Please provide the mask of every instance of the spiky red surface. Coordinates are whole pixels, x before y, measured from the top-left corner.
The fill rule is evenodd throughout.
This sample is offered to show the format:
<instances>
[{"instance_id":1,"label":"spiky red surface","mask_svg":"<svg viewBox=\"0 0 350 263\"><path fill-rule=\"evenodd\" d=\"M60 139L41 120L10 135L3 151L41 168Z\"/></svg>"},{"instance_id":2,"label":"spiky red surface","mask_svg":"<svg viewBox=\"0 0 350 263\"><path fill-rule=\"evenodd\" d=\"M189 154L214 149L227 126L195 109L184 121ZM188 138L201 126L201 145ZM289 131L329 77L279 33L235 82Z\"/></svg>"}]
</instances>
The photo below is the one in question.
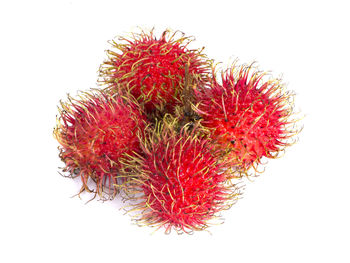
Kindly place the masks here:
<instances>
[{"instance_id":1,"label":"spiky red surface","mask_svg":"<svg viewBox=\"0 0 350 263\"><path fill-rule=\"evenodd\" d=\"M267 157L272 158L288 144L286 140L292 135L289 125L291 121L289 117L292 113L292 109L288 99L291 95L283 90L283 86L276 80L263 81L264 73L258 72L248 66L243 66L239 68L234 68L225 72L221 76L222 83L214 77L210 86L208 89L199 90L197 94L201 103L198 107L198 112L203 118L202 124L207 127L213 128L213 136L222 144L222 148L226 148L230 153L231 158L235 159L235 163L247 169L256 163L260 163L262 157Z\"/></svg>"},{"instance_id":2,"label":"spiky red surface","mask_svg":"<svg viewBox=\"0 0 350 263\"><path fill-rule=\"evenodd\" d=\"M188 73L195 76L200 79L207 72L208 66L200 50L189 50L187 46L190 40L182 35L177 39L176 33L172 34L166 30L158 40L151 31L150 33L143 32L130 40L123 38L124 44L113 42L114 47L118 51L108 51L109 59L101 68L101 74L103 81L113 88L116 83L126 83L132 88L131 92L140 103L145 103L145 108L147 112L152 111L158 108L170 110L178 103L184 83L185 75L185 65L188 65Z\"/></svg>"},{"instance_id":3,"label":"spiky red surface","mask_svg":"<svg viewBox=\"0 0 350 263\"><path fill-rule=\"evenodd\" d=\"M162 131L161 133L148 139L142 146L144 155L137 168L135 173L136 179L136 183L142 196L136 207L142 210L140 221L147 225L165 227L167 233L174 229L179 232L186 232L196 230L201 230L207 228L207 221L211 219L220 211L228 207L234 201L237 194L232 187L225 186L226 178L223 170L224 164L219 164L213 150L207 140L195 138L194 134L182 133L182 135L167 131Z\"/></svg>"},{"instance_id":4,"label":"spiky red surface","mask_svg":"<svg viewBox=\"0 0 350 263\"><path fill-rule=\"evenodd\" d=\"M79 100L74 100L69 97L70 103L62 103L62 109L58 124L55 130L55 136L61 145L60 150L60 156L66 166L64 170L73 175L75 174L80 176L83 183L83 187L87 190L87 181L90 178L96 181L96 192L101 196L103 191L103 187L112 187L116 182L115 177L121 166L120 160L127 154L132 154L140 151L139 141L136 132L145 126L144 122L145 118L138 108L139 106L130 101L126 101L120 97L111 97L102 93L97 94L87 94ZM113 196L115 193L115 188L107 189Z\"/></svg>"}]
</instances>

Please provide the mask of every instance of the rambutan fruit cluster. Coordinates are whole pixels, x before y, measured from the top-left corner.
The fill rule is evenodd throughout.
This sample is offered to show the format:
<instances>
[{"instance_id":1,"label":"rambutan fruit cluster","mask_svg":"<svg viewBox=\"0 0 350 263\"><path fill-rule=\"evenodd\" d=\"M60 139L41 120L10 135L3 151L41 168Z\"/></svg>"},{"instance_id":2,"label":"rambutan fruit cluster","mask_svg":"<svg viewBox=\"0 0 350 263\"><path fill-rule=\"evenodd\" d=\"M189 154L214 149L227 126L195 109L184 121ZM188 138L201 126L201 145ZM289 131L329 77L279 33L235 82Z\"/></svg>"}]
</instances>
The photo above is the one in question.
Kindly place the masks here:
<instances>
[{"instance_id":1,"label":"rambutan fruit cluster","mask_svg":"<svg viewBox=\"0 0 350 263\"><path fill-rule=\"evenodd\" d=\"M192 39L179 32L164 31L158 39L152 31L144 31L129 38L122 37L112 43L112 49L107 51L108 58L100 67L99 88L82 93L76 98L68 97L68 102L61 102L54 135L59 143L59 155L64 164L63 172L70 177L79 177L82 183L79 194L85 191L106 200L118 196L127 202L128 210L138 224L161 228L168 234L172 229L179 233L188 233L205 229L219 217L222 211L231 207L241 195L240 185L243 176L257 175L264 158L275 158L289 146L298 131L295 127L292 93L286 90L280 79L274 79L251 65L233 66L219 73L213 65L213 60L208 59L203 53L203 49L188 49Z\"/></svg>"}]
</instances>

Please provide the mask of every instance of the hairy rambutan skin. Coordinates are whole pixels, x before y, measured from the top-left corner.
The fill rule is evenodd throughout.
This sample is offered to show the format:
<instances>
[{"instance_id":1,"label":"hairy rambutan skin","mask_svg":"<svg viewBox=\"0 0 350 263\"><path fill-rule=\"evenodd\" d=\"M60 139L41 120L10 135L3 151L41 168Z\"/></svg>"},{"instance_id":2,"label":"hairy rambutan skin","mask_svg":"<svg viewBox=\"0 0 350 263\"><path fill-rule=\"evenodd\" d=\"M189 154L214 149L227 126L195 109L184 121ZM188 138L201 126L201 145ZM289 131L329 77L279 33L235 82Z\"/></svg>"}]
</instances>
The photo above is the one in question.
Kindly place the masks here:
<instances>
[{"instance_id":1,"label":"hairy rambutan skin","mask_svg":"<svg viewBox=\"0 0 350 263\"><path fill-rule=\"evenodd\" d=\"M236 185L228 183L226 175L224 162L218 163L215 150L213 151L209 140L199 137L193 128L192 132L185 127L178 133L174 127L174 123L170 124L159 124L153 130L148 127L146 137L141 144L143 155L135 158L127 164L128 173L126 175L129 179L126 192L133 193L127 197L134 202L132 211L141 211L135 218L140 225L147 225L160 228L164 227L167 234L173 229L178 233L190 233L196 230L202 230L208 228L208 221L216 217L219 212L230 207L237 199L240 194Z\"/></svg>"},{"instance_id":2,"label":"hairy rambutan skin","mask_svg":"<svg viewBox=\"0 0 350 263\"><path fill-rule=\"evenodd\" d=\"M88 180L90 179L96 182L96 189L92 191L99 195L102 199L113 198L119 190L116 188L117 182L117 175L122 166L122 160L126 154L131 155L134 153L139 153L141 149L138 137L138 133L145 127L146 116L140 111L138 103L130 97L121 97L111 96L100 91L96 93L82 93L79 99L74 99L68 95L68 102L61 102L61 106L57 120L57 125L54 130L54 136L60 144L60 158L65 163L64 172L68 172L69 176L74 177L80 176L81 180L83 184L80 192L85 190L91 192L88 186Z\"/></svg>"},{"instance_id":3,"label":"hairy rambutan skin","mask_svg":"<svg viewBox=\"0 0 350 263\"><path fill-rule=\"evenodd\" d=\"M277 79L264 80L266 73L257 70L250 66L243 65L239 67L234 66L221 74L221 83L213 73L213 78L209 87L201 89L197 89L196 93L200 102L196 107L196 111L202 118L201 124L206 127L212 129L212 137L219 143L221 148L228 154L235 164L236 170L240 172L236 176L243 176L252 166L257 173L257 165L260 164L263 157L272 158L276 158L285 147L291 145L290 138L298 132L294 127L295 121L292 116L293 114L293 94L285 90L285 86Z\"/></svg>"},{"instance_id":4,"label":"hairy rambutan skin","mask_svg":"<svg viewBox=\"0 0 350 263\"><path fill-rule=\"evenodd\" d=\"M107 51L108 56L108 60L104 62L100 69L100 78L102 83L106 84L108 88L113 90L118 83L122 83L129 87L133 96L145 107L146 112L160 111L164 112L172 111L175 105L181 103L180 96L184 85L185 73L185 66L188 65L188 73L197 78L201 83L206 81L210 66L210 61L202 54L202 50L193 50L187 48L192 39L177 31L173 33L168 30L164 31L160 38L154 37L153 30L149 32L142 31L140 34L133 34L131 40L120 36L119 43L111 41L113 49Z\"/></svg>"}]
</instances>

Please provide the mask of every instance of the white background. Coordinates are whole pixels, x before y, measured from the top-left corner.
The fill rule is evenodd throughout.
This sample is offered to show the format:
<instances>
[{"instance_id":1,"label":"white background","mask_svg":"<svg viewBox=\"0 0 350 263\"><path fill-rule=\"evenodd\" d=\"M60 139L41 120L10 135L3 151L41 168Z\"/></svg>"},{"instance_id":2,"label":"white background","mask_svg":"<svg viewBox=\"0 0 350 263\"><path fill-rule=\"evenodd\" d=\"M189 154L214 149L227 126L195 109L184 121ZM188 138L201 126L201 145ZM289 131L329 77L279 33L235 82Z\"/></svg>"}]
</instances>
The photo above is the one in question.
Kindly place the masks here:
<instances>
[{"instance_id":1,"label":"white background","mask_svg":"<svg viewBox=\"0 0 350 263\"><path fill-rule=\"evenodd\" d=\"M349 106L350 102L349 71L349 27L350 23L348 1L130 1L1 1L0 14L1 130L1 171L0 262L250 262L350 262L349 249L350 242L349 215L350 188L349 155ZM98 65L106 58L104 50L110 47L106 41L134 30L138 26L146 28L156 27L158 33L168 27L196 37L193 48L205 46L205 51L208 56L227 65L238 57L241 63L249 63L256 60L261 69L270 70L277 76L282 74L290 89L296 92L296 109L302 111L305 116L299 142L288 150L283 158L269 162L265 174L251 182L247 181L244 197L231 209L223 213L225 224L210 228L211 235L206 232L198 232L191 236L165 235L161 230L152 235L152 229L138 227L132 224L130 218L119 210L121 204L117 201L102 203L95 200L85 205L88 198L69 198L79 190L79 183L59 176L57 167L62 165L58 157L57 144L52 135L59 99L66 99L66 92L75 95L77 91L96 87Z\"/></svg>"}]
</instances>

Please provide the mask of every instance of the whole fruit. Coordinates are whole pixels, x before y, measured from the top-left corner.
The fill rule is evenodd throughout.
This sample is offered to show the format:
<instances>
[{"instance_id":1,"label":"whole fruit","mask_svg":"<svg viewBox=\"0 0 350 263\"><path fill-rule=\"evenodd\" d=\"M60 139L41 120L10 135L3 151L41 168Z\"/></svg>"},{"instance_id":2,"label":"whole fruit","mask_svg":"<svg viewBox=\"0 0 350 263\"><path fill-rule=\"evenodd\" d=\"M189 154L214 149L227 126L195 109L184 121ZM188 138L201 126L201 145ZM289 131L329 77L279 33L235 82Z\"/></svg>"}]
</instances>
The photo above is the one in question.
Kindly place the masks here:
<instances>
[{"instance_id":1,"label":"whole fruit","mask_svg":"<svg viewBox=\"0 0 350 263\"><path fill-rule=\"evenodd\" d=\"M60 113L57 120L57 125L54 131L54 136L60 144L60 158L66 164L63 170L73 177L80 176L82 183L81 192L85 190L91 192L88 186L88 181L91 180L96 183L96 190L91 190L101 197L105 196L113 198L117 192L115 185L118 184L117 176L119 171L122 166L122 160L125 156L140 152L140 147L138 137L138 132L144 128L146 119L136 102L131 99L110 96L100 91L96 93L83 93L78 100L68 96L68 102L61 103Z\"/></svg>"},{"instance_id":2,"label":"whole fruit","mask_svg":"<svg viewBox=\"0 0 350 263\"><path fill-rule=\"evenodd\" d=\"M202 50L188 49L187 47L191 39L178 32L172 33L168 30L163 32L160 38L154 36L153 31L136 34L130 39L121 37L118 42L112 40L113 49L107 51L109 57L100 68L100 75L102 83L106 84L109 89L114 90L115 86L122 83L129 87L131 94L144 106L147 113L156 111L165 112L171 112L177 104L181 103L180 97L185 84L186 71L185 68L188 67L188 73L200 83L206 81L209 66L209 62L202 53Z\"/></svg>"},{"instance_id":3,"label":"whole fruit","mask_svg":"<svg viewBox=\"0 0 350 263\"><path fill-rule=\"evenodd\" d=\"M290 144L289 140L296 132L292 126L294 121L291 117L293 114L293 106L291 102L293 94L285 90L284 86L279 79L271 79L265 80L266 74L255 69L251 66L244 65L239 67L233 67L221 74L220 81L215 74L208 88L197 89L196 93L199 103L196 108L196 111L202 118L201 124L205 127L212 129L212 133L211 137L215 139L223 150L230 156L231 160L245 172L252 167L256 169L256 165L260 163L263 157L274 158Z\"/></svg>"},{"instance_id":4,"label":"whole fruit","mask_svg":"<svg viewBox=\"0 0 350 263\"><path fill-rule=\"evenodd\" d=\"M222 161L220 164L209 140L197 136L196 129L189 131L186 126L179 132L173 128L174 124L163 124L158 125L154 130L148 129L148 134L141 144L144 153L133 160L128 165L130 181L126 188L133 193L134 198L128 196L133 202L134 210L141 211L136 217L139 224L165 228L167 234L173 229L180 233L184 232L188 233L195 230L202 230L208 227L208 222L216 217L219 212L230 207L236 200L239 194L236 185L229 185L225 172L225 165Z\"/></svg>"}]
</instances>

